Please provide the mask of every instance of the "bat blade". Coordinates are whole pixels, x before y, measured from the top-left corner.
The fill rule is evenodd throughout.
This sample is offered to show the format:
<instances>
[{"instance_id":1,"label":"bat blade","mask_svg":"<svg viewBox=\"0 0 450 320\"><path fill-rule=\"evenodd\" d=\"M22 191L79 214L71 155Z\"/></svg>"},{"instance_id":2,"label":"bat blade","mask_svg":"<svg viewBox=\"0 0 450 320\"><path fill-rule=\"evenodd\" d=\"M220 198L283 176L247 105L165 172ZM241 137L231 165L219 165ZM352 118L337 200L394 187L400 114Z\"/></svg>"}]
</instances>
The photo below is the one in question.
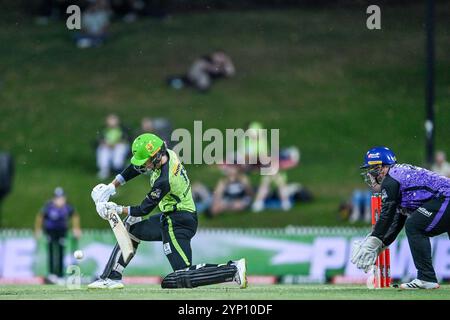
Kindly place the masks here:
<instances>
[{"instance_id":1,"label":"bat blade","mask_svg":"<svg viewBox=\"0 0 450 320\"><path fill-rule=\"evenodd\" d=\"M127 230L124 224L117 213L115 212L110 214L109 222L115 236L118 244L121 250L124 261L127 263L130 261L134 254L134 249L130 238Z\"/></svg>"}]
</instances>

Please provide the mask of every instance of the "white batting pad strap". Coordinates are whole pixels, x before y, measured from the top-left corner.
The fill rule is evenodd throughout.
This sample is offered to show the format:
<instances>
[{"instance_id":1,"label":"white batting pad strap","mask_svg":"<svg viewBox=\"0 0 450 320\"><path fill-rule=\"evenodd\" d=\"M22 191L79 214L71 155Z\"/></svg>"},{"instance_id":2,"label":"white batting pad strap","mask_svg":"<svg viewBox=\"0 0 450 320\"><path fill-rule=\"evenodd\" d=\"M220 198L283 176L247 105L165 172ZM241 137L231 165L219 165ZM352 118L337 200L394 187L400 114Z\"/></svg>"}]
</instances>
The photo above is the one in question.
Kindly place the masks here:
<instances>
[{"instance_id":1,"label":"white batting pad strap","mask_svg":"<svg viewBox=\"0 0 450 320\"><path fill-rule=\"evenodd\" d=\"M124 270L124 266L123 266L118 263L117 262L113 269L115 271L120 272L118 273L122 274Z\"/></svg>"}]
</instances>

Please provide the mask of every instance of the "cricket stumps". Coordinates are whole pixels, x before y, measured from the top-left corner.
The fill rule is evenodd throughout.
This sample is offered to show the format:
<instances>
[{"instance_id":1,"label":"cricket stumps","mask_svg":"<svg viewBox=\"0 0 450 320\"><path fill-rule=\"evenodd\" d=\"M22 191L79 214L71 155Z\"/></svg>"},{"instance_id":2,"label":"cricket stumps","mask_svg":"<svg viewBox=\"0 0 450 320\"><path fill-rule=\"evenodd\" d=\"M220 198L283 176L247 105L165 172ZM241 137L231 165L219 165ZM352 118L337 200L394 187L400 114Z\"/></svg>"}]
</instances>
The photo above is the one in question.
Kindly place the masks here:
<instances>
[{"instance_id":1,"label":"cricket stumps","mask_svg":"<svg viewBox=\"0 0 450 320\"><path fill-rule=\"evenodd\" d=\"M390 252L389 248L387 248L381 252L377 258L374 269L374 288L381 288L390 287L391 282L390 273ZM379 218L381 211L381 196L377 194L373 194L371 198L372 227L374 227Z\"/></svg>"}]
</instances>

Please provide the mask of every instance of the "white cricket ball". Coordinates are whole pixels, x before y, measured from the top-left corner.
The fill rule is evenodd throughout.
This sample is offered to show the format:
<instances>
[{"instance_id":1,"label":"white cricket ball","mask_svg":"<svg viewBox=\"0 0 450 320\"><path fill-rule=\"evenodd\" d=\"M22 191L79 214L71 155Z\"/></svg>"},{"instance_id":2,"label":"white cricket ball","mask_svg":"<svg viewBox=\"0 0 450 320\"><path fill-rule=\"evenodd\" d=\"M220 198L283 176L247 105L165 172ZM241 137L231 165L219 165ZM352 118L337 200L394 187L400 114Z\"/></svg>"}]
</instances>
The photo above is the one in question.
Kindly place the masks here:
<instances>
[{"instance_id":1,"label":"white cricket ball","mask_svg":"<svg viewBox=\"0 0 450 320\"><path fill-rule=\"evenodd\" d=\"M74 257L79 260L81 260L83 258L83 254L82 250L76 250L74 253Z\"/></svg>"}]
</instances>

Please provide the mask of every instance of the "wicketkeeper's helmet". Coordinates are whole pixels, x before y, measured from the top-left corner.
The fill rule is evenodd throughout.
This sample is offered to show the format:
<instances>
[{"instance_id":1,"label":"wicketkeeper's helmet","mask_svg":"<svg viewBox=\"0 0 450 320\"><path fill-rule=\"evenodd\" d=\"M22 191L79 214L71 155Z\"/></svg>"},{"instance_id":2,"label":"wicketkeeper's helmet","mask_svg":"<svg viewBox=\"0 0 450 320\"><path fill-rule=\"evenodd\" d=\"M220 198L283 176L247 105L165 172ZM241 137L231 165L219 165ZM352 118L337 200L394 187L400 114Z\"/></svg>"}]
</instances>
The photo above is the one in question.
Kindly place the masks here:
<instances>
[{"instance_id":1,"label":"wicketkeeper's helmet","mask_svg":"<svg viewBox=\"0 0 450 320\"><path fill-rule=\"evenodd\" d=\"M366 154L364 158L364 162L362 166L359 168L364 169L365 169L370 167L374 165L392 165L396 163L397 163L396 157L395 155L389 148L381 146L382 147L375 147L369 150Z\"/></svg>"},{"instance_id":2,"label":"wicketkeeper's helmet","mask_svg":"<svg viewBox=\"0 0 450 320\"><path fill-rule=\"evenodd\" d=\"M373 187L375 182L378 183L377 178L379 176L382 166L389 165L393 165L397 163L396 157L394 153L388 148L383 146L371 148L367 153L364 158L364 164L359 168L364 170L362 174L364 180L369 186Z\"/></svg>"}]
</instances>

